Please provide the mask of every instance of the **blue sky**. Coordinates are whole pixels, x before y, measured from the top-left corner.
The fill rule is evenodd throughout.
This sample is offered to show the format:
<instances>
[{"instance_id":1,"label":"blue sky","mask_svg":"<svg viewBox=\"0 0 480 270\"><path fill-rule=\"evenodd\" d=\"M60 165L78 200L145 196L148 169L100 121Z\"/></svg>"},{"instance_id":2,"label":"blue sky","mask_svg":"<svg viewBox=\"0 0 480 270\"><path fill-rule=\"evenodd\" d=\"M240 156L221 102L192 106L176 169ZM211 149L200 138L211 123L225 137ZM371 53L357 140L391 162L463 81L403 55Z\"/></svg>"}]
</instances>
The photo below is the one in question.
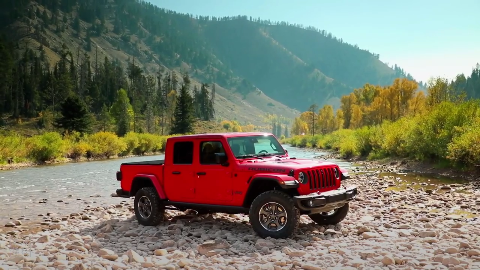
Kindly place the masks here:
<instances>
[{"instance_id":1,"label":"blue sky","mask_svg":"<svg viewBox=\"0 0 480 270\"><path fill-rule=\"evenodd\" d=\"M461 72L470 76L472 69L480 60L480 0L405 0L399 1L377 0L296 0L149 0L158 6L184 13L199 15L221 16L244 15L266 19L314 26L327 31L351 44L356 44L361 48L367 49L371 52L380 54L380 60L390 65L397 64L416 79L426 82L429 78L439 76L451 79Z\"/></svg>"}]
</instances>

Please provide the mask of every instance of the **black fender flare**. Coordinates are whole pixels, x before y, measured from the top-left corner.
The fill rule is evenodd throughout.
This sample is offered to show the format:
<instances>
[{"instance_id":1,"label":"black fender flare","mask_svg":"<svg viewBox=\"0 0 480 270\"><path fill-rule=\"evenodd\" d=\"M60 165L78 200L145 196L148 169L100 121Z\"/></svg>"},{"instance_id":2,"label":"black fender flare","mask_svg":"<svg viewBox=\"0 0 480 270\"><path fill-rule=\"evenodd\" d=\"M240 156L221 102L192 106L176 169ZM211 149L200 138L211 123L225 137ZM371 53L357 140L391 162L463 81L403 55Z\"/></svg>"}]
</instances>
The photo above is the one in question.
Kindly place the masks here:
<instances>
[{"instance_id":1,"label":"black fender flare","mask_svg":"<svg viewBox=\"0 0 480 270\"><path fill-rule=\"evenodd\" d=\"M282 189L287 190L297 189L300 183L294 178L290 176L283 174L276 175L276 174L257 175L253 176L248 179L247 184L249 185L244 198L244 204L249 200L250 194L256 191L252 188L255 187L257 182L268 182L277 185Z\"/></svg>"}]
</instances>

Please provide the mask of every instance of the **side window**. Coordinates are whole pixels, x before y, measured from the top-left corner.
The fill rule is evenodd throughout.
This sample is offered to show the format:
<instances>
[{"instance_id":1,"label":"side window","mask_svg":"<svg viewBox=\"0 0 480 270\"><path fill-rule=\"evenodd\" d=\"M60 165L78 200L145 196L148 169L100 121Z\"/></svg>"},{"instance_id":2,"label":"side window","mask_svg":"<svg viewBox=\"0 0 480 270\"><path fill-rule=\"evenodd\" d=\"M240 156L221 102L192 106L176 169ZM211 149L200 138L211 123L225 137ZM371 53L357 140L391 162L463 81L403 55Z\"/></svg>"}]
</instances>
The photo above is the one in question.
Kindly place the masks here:
<instances>
[{"instance_id":1,"label":"side window","mask_svg":"<svg viewBox=\"0 0 480 270\"><path fill-rule=\"evenodd\" d=\"M199 161L200 159L200 164L208 165L209 164L217 164L216 159L216 154L221 153L225 153L224 147L220 141L205 141L200 143L200 156Z\"/></svg>"},{"instance_id":2,"label":"side window","mask_svg":"<svg viewBox=\"0 0 480 270\"><path fill-rule=\"evenodd\" d=\"M185 142L177 142L174 144L173 163L176 164L192 164L193 162L193 154L194 146L193 142L189 141Z\"/></svg>"}]
</instances>

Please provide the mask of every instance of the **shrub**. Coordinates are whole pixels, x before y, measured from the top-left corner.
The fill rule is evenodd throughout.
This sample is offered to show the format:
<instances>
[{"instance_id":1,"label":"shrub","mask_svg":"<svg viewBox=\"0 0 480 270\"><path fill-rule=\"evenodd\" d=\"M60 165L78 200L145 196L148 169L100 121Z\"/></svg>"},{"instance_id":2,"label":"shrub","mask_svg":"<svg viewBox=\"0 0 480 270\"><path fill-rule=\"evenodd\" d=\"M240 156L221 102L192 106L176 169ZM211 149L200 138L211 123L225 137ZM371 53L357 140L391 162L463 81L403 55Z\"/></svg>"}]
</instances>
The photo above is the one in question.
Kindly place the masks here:
<instances>
[{"instance_id":1,"label":"shrub","mask_svg":"<svg viewBox=\"0 0 480 270\"><path fill-rule=\"evenodd\" d=\"M26 154L25 142L25 138L18 135L18 134L9 133L4 135L0 135L0 164L5 163L9 161L17 162L22 159L25 158Z\"/></svg>"},{"instance_id":2,"label":"shrub","mask_svg":"<svg viewBox=\"0 0 480 270\"><path fill-rule=\"evenodd\" d=\"M143 155L148 152L150 152L154 149L155 145L156 136L152 134L144 133L140 134L138 134L139 142L138 146L134 149L134 153L137 155Z\"/></svg>"},{"instance_id":3,"label":"shrub","mask_svg":"<svg viewBox=\"0 0 480 270\"><path fill-rule=\"evenodd\" d=\"M480 165L480 118L476 118L476 121L471 126L459 127L455 130L461 134L457 136L449 143L447 148L448 152L447 158L452 161L457 165L465 166L472 165Z\"/></svg>"},{"instance_id":4,"label":"shrub","mask_svg":"<svg viewBox=\"0 0 480 270\"><path fill-rule=\"evenodd\" d=\"M295 136L290 139L291 146L306 147L317 147L339 151L345 157L356 155L367 156L371 159L388 156L411 157L421 160L430 159L440 162L448 161L467 166L480 165L480 101L470 101L462 103L443 102L416 116L405 116L394 122L387 121L375 126L367 126L354 130L342 129L323 136Z\"/></svg>"},{"instance_id":5,"label":"shrub","mask_svg":"<svg viewBox=\"0 0 480 270\"><path fill-rule=\"evenodd\" d=\"M28 157L37 162L44 162L53 160L57 158L61 157L64 152L65 148L65 143L62 139L61 134L54 132L48 132L41 135L35 136L30 138L26 140L26 144L27 152Z\"/></svg>"},{"instance_id":6,"label":"shrub","mask_svg":"<svg viewBox=\"0 0 480 270\"><path fill-rule=\"evenodd\" d=\"M158 152L165 151L166 143L167 139L171 136L156 136L155 144L153 150L153 151Z\"/></svg>"},{"instance_id":7,"label":"shrub","mask_svg":"<svg viewBox=\"0 0 480 270\"><path fill-rule=\"evenodd\" d=\"M81 141L79 142L73 143L69 150L68 157L73 159L77 160L86 155L87 151L90 151L91 147L90 146L87 142Z\"/></svg>"},{"instance_id":8,"label":"shrub","mask_svg":"<svg viewBox=\"0 0 480 270\"><path fill-rule=\"evenodd\" d=\"M138 147L139 143L139 139L137 134L133 132L129 132L122 138L126 146L126 147L124 151L123 150L122 155L128 155L130 154Z\"/></svg>"},{"instance_id":9,"label":"shrub","mask_svg":"<svg viewBox=\"0 0 480 270\"><path fill-rule=\"evenodd\" d=\"M126 143L122 140L115 134L110 132L99 132L89 136L87 140L90 148L89 153L92 157L104 157L109 158L118 154L124 151L127 147Z\"/></svg>"}]
</instances>

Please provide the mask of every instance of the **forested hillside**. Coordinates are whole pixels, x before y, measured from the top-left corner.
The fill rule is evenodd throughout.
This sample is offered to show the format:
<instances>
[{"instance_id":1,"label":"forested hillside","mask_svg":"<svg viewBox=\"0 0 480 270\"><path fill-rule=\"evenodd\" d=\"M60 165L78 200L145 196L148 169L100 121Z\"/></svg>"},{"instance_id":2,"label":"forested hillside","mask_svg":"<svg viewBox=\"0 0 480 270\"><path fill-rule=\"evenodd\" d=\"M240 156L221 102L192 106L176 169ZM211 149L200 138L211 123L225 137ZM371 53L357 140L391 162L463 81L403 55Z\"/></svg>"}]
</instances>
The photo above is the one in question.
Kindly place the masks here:
<instances>
[{"instance_id":1,"label":"forested hillside","mask_svg":"<svg viewBox=\"0 0 480 270\"><path fill-rule=\"evenodd\" d=\"M243 94L237 93L235 88L227 89L218 84L213 76L205 76L203 70L191 68L195 63L171 62L168 52L156 48L157 54L144 42L148 42L143 35L154 36L143 30L135 31L138 35L132 33L134 28L130 26L129 16L121 19L121 26L115 27L116 19L111 17L118 11L125 7L106 5L103 11L90 12L90 8L96 8L97 2L83 2L79 3L64 1L21 1L17 2L2 2L2 11L11 10L3 16L0 53L5 60L0 67L2 80L7 82L0 87L0 114L16 119L42 116L40 122L52 122L54 117L59 115L60 106L67 96L73 93L86 101L89 111L97 118L97 122L101 121L103 109L110 110L117 97L118 90L122 88L126 90L134 113L132 129L138 126L141 130L147 130L148 118L152 119L157 131L165 129L160 127L163 122L166 130L171 126L178 92L183 82L183 74L188 73L191 79L190 94L194 95L195 89L200 92L202 86L214 106L214 118L219 121L223 119L236 120L239 124L263 126L268 115L276 115L278 119L292 119L297 112L257 91ZM139 6L132 1L125 1Z\"/></svg>"},{"instance_id":2,"label":"forested hillside","mask_svg":"<svg viewBox=\"0 0 480 270\"><path fill-rule=\"evenodd\" d=\"M144 1L126 0L21 0L2 2L2 30L6 35L2 42L2 53L7 60L2 65L2 75L7 83L0 90L3 113L27 116L34 116L46 110L51 111L58 109L53 103L60 104L63 97L55 92L71 89L90 100L90 109L97 114L104 105L109 107L113 104L118 87L125 88L133 103L144 104L148 95L145 85L135 86L139 74L151 77L150 85L159 85L158 78L171 77L174 70L179 79L186 71L192 79L192 86L208 85L209 95L213 96L212 85L216 87L215 105L216 117L228 119L231 115L241 122L259 124L264 120L259 115L273 114L292 119L299 110L305 110L311 103L340 105L339 97L366 83L385 85L392 82L394 78L406 76L404 71L398 68L393 69L378 60L379 56L345 43L326 31L278 22L264 21L243 16L219 18L209 17L195 17L162 9ZM59 86L62 70L54 72L55 83L49 84L47 79L41 79L39 74L53 71L60 61L64 61L65 70L75 70L67 88ZM145 108L133 107L139 115L145 115ZM168 94L174 95L178 89L168 89ZM132 73L130 67L138 67L138 73Z\"/></svg>"}]
</instances>

